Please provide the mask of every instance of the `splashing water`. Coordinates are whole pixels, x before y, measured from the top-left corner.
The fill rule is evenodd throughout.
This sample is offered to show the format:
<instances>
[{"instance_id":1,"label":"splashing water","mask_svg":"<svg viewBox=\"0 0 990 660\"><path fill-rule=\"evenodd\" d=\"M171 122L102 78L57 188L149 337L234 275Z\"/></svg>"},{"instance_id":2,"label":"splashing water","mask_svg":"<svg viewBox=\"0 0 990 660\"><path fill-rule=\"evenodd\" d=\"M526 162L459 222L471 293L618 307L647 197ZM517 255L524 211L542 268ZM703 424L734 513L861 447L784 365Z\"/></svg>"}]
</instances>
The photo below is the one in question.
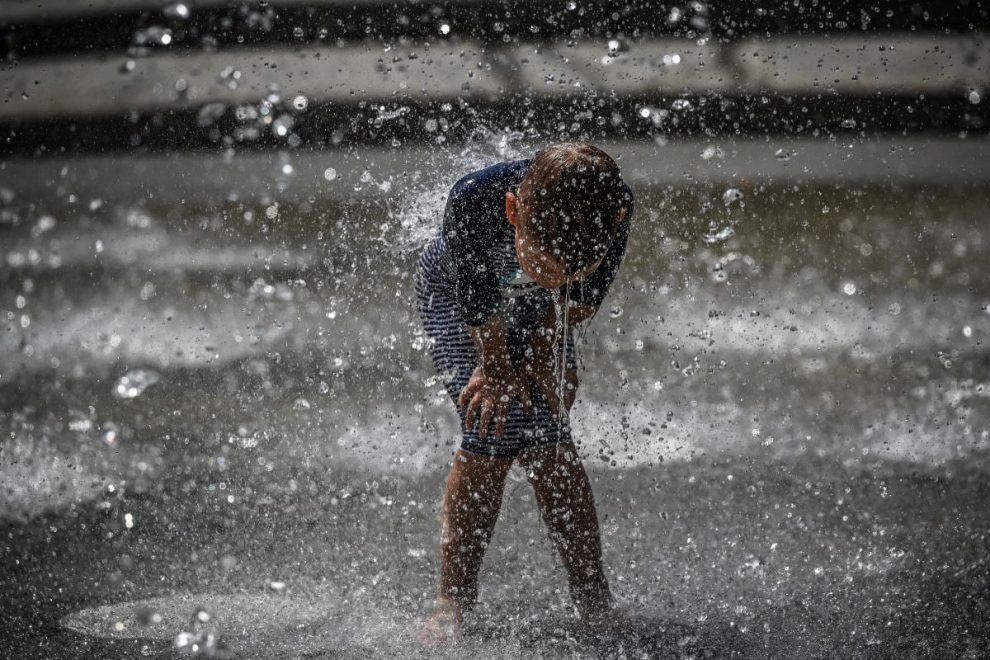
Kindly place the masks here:
<instances>
[{"instance_id":1,"label":"splashing water","mask_svg":"<svg viewBox=\"0 0 990 660\"><path fill-rule=\"evenodd\" d=\"M141 395L149 387L156 384L160 381L160 377L158 373L152 370L142 369L137 369L126 372L117 382L113 392L116 397L122 399L132 399Z\"/></svg>"},{"instance_id":2,"label":"splashing water","mask_svg":"<svg viewBox=\"0 0 990 660\"><path fill-rule=\"evenodd\" d=\"M744 195L738 188L728 188L723 194L722 199L726 207L728 207L742 199Z\"/></svg>"},{"instance_id":3,"label":"splashing water","mask_svg":"<svg viewBox=\"0 0 990 660\"><path fill-rule=\"evenodd\" d=\"M399 252L412 252L424 245L436 232L440 222L450 188L455 181L468 173L494 164L500 161L523 158L527 152L522 143L525 139L535 137L519 131L496 132L483 126L474 130L461 151L438 151L431 162L424 163L424 167L410 174L410 180L398 196L398 201L388 214L401 225L401 230L397 244Z\"/></svg>"}]
</instances>

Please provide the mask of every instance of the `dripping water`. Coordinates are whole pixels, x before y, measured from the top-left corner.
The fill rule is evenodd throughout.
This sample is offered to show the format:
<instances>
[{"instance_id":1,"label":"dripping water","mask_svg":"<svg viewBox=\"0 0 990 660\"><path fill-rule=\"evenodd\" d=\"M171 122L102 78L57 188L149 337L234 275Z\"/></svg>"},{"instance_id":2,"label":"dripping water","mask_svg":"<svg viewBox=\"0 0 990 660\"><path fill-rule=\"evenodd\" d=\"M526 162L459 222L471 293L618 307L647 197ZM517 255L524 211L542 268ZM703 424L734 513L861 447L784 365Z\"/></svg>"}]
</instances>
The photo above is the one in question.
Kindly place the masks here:
<instances>
[{"instance_id":1,"label":"dripping water","mask_svg":"<svg viewBox=\"0 0 990 660\"><path fill-rule=\"evenodd\" d=\"M556 323L556 335L554 345L554 352L556 360L555 366L559 372L557 393L558 401L558 425L557 429L558 441L558 451L560 446L560 433L565 424L569 423L569 412L565 404L564 397L565 379L567 364L566 350L567 346L568 318L570 303L570 281L565 286L562 304L559 297L554 297Z\"/></svg>"}]
</instances>

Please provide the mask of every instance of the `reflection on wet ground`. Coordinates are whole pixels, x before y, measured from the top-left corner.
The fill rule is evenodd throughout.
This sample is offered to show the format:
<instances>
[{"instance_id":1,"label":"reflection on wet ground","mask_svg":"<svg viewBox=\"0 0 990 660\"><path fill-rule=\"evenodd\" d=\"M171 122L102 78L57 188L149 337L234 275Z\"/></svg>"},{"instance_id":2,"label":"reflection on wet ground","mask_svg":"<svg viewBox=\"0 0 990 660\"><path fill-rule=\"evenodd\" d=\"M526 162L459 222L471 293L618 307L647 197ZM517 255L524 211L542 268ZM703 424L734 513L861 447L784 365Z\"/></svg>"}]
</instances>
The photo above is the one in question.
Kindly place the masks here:
<instances>
[{"instance_id":1,"label":"reflection on wet ground","mask_svg":"<svg viewBox=\"0 0 990 660\"><path fill-rule=\"evenodd\" d=\"M987 482L990 454L990 288L985 188L738 186L732 191L704 186L638 190L637 222L628 258L607 304L587 333L576 425L599 501L611 580L627 622L609 633L588 635L572 621L564 585L523 475L514 471L485 572L480 611L464 640L444 651L416 647L411 630L430 597L435 571L439 494L456 432L453 412L432 369L411 303L413 251L394 250L431 221L429 209L411 220L383 201L203 209L105 205L83 198L73 206L8 204L1 222L0 422L3 589L14 605L2 632L22 657L169 656L216 638L236 657L505 656L571 657L872 656L982 657L990 647ZM210 620L189 622L199 606Z\"/></svg>"}]
</instances>

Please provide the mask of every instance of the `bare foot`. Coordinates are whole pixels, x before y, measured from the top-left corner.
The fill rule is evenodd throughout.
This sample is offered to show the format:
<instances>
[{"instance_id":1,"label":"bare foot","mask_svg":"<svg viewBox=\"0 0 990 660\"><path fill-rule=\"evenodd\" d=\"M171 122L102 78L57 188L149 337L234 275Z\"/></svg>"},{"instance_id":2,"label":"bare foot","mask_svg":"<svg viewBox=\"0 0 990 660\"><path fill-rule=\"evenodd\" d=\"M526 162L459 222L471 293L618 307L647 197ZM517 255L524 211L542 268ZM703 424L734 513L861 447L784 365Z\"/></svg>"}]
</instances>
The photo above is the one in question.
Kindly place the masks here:
<instances>
[{"instance_id":1,"label":"bare foot","mask_svg":"<svg viewBox=\"0 0 990 660\"><path fill-rule=\"evenodd\" d=\"M432 612L423 620L417 635L418 642L426 646L435 646L451 642L458 637L460 626L463 622L463 611L461 607L453 603L445 601L438 601Z\"/></svg>"}]
</instances>

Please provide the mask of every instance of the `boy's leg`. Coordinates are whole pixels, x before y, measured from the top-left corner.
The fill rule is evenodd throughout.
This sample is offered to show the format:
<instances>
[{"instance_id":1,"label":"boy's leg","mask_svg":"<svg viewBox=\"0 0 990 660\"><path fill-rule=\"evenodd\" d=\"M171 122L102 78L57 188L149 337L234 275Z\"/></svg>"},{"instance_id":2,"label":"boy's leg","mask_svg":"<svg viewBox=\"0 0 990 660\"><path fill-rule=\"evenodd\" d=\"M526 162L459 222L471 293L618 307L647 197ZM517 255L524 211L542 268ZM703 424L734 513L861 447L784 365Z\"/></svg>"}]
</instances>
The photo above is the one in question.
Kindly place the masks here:
<instances>
[{"instance_id":1,"label":"boy's leg","mask_svg":"<svg viewBox=\"0 0 990 660\"><path fill-rule=\"evenodd\" d=\"M561 557L568 576L571 595L582 618L587 621L594 621L609 611L611 598L608 583L603 570L599 525L589 480L573 444L568 443L555 446L527 449L520 455L519 461L525 468L533 485L542 516L549 530L549 534Z\"/></svg>"},{"instance_id":2,"label":"boy's leg","mask_svg":"<svg viewBox=\"0 0 990 660\"><path fill-rule=\"evenodd\" d=\"M440 560L440 580L438 592L438 606L453 610L456 619L477 600L478 576L483 558L499 513L505 480L514 459L478 455L457 450L448 478L444 497Z\"/></svg>"}]
</instances>

